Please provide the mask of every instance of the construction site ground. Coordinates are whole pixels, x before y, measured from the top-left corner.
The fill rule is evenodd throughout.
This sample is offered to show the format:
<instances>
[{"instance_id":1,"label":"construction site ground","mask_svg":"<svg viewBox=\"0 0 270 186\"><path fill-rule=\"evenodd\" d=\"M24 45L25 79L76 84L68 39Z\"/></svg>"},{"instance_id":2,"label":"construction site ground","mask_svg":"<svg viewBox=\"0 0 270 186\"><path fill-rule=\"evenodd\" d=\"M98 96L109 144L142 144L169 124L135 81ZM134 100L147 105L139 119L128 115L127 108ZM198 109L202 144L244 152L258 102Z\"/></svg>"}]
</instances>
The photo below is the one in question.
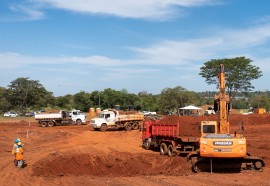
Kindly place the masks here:
<instances>
[{"instance_id":1,"label":"construction site ground","mask_svg":"<svg viewBox=\"0 0 270 186\"><path fill-rule=\"evenodd\" d=\"M4 118L0 119L0 165L1 169L0 174L0 185L83 185L101 186L106 185L116 186L121 185L141 185L148 186L156 185L160 186L167 185L209 186L216 185L270 185L270 114L258 115L231 115L231 131L238 131L238 123L243 120L248 151L251 155L262 157L266 164L263 171L248 170L244 170L239 173L232 172L220 173L212 172L192 173L190 163L186 161L185 157L177 156L175 157L161 156L157 150L146 150L141 147L141 135L140 131L120 131L116 130L101 132L92 130L88 125L67 125L43 128L38 126L33 118ZM10 154L15 138L20 138L24 145L26 167L19 169L14 166L13 161L14 157ZM215 120L217 116L199 116L195 117L187 116L171 116L173 117L164 118L164 122L178 122L184 125L195 125L204 120ZM193 130L197 130L195 126Z\"/></svg>"}]
</instances>

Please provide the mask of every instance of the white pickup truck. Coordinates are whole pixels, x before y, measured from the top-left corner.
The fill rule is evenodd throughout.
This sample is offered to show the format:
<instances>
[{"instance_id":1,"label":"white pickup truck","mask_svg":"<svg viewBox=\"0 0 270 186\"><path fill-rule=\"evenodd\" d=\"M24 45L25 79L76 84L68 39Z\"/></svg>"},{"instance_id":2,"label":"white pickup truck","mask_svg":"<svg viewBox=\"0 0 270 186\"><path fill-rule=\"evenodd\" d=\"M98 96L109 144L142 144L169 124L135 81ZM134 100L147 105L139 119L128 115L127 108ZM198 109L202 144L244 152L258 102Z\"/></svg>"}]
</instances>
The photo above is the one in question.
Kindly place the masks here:
<instances>
[{"instance_id":1,"label":"white pickup truck","mask_svg":"<svg viewBox=\"0 0 270 186\"><path fill-rule=\"evenodd\" d=\"M208 115L215 114L215 112L214 107L208 107L207 111L206 109L204 115Z\"/></svg>"},{"instance_id":2,"label":"white pickup truck","mask_svg":"<svg viewBox=\"0 0 270 186\"><path fill-rule=\"evenodd\" d=\"M39 126L43 127L47 127L47 126L51 127L57 125L65 123L69 123L82 124L86 122L86 116L83 114L78 110L72 110L71 112L65 111L61 111L58 113L43 113L37 114L36 113L35 118L38 122Z\"/></svg>"},{"instance_id":3,"label":"white pickup truck","mask_svg":"<svg viewBox=\"0 0 270 186\"><path fill-rule=\"evenodd\" d=\"M105 131L110 128L114 128L119 129L123 128L127 130L135 130L139 129L140 125L140 121L141 123L144 119L144 115L139 113L133 114L118 114L120 113L116 110L112 109L110 110L104 110L99 113L97 118L95 118L91 119L89 126L95 130L98 130Z\"/></svg>"}]
</instances>

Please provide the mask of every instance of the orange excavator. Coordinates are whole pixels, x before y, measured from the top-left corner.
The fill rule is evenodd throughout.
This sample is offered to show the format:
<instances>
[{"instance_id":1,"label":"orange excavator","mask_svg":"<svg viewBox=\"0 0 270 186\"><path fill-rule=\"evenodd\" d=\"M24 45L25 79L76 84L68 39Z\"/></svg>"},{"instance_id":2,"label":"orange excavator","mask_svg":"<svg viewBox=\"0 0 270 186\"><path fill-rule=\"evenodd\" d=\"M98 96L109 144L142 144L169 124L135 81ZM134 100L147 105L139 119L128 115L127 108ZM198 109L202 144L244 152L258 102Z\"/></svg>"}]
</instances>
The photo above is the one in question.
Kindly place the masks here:
<instances>
[{"instance_id":1,"label":"orange excavator","mask_svg":"<svg viewBox=\"0 0 270 186\"><path fill-rule=\"evenodd\" d=\"M241 121L239 127L240 131L230 135L229 126L229 119L230 103L230 99L225 90L225 80L224 65L221 63L219 73L219 94L215 95L214 104L214 109L218 115L218 121L201 121L201 135L199 149L190 153L187 157L192 163L192 169L194 172L207 171L212 171L216 170L223 171L227 170L240 171L243 169L250 169L261 170L265 165L264 161L261 158L252 156L246 151L246 139L243 134L243 124Z\"/></svg>"}]
</instances>

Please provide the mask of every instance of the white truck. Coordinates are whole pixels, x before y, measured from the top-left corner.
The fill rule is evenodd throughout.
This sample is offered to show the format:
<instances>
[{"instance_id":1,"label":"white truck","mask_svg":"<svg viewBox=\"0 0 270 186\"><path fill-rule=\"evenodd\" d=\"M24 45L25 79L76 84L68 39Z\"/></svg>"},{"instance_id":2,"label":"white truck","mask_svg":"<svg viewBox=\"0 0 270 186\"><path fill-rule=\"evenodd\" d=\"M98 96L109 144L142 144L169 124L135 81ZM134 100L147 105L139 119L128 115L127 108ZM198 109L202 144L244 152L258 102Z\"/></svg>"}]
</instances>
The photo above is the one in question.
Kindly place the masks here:
<instances>
[{"instance_id":1,"label":"white truck","mask_svg":"<svg viewBox=\"0 0 270 186\"><path fill-rule=\"evenodd\" d=\"M119 112L117 110L113 109L107 109L109 110L104 110L99 113L97 118L95 118L91 119L89 126L95 130L105 131L110 128L118 129L135 130L139 129L140 127L140 123L143 122L144 118L144 115L139 113L133 114L119 114Z\"/></svg>"},{"instance_id":2,"label":"white truck","mask_svg":"<svg viewBox=\"0 0 270 186\"><path fill-rule=\"evenodd\" d=\"M215 112L214 107L208 107L207 110L206 109L204 115L208 115L215 114Z\"/></svg>"},{"instance_id":3,"label":"white truck","mask_svg":"<svg viewBox=\"0 0 270 186\"><path fill-rule=\"evenodd\" d=\"M154 116L158 114L156 112L146 111L142 111L142 114L145 116Z\"/></svg>"},{"instance_id":4,"label":"white truck","mask_svg":"<svg viewBox=\"0 0 270 186\"><path fill-rule=\"evenodd\" d=\"M86 122L86 116L83 114L78 110L72 110L71 112L65 111L61 111L58 113L43 113L37 114L36 113L35 118L38 122L39 126L44 127L50 126L48 127L50 127L61 124L68 123L82 124Z\"/></svg>"}]
</instances>

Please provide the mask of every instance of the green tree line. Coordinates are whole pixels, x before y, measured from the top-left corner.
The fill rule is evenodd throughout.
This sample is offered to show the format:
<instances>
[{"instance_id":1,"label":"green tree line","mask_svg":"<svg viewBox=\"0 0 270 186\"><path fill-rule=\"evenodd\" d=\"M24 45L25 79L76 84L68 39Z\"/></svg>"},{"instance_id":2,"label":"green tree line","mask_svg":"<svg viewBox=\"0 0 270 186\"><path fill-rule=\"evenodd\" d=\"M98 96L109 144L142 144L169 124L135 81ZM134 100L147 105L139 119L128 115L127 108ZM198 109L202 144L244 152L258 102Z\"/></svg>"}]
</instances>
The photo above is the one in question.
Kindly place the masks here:
<instances>
[{"instance_id":1,"label":"green tree line","mask_svg":"<svg viewBox=\"0 0 270 186\"><path fill-rule=\"evenodd\" d=\"M116 107L114 105L120 105L123 110L127 110L131 106L137 110L146 110L167 113L172 112L178 108L191 104L200 104L200 99L197 93L187 90L180 86L173 88L165 88L159 95L154 95L145 91L139 92L138 94L130 93L125 89L121 90L116 90L109 88L105 89L102 91L96 91L89 92L81 91L73 95L69 94L58 97L53 96L52 92L47 91L45 87L38 81L23 77L20 77L10 83L7 88L0 87L0 111L1 113L12 110L22 114L28 111L34 111L48 109L68 109L66 110L77 109L86 112L88 112L90 108L99 108L103 109Z\"/></svg>"},{"instance_id":2,"label":"green tree line","mask_svg":"<svg viewBox=\"0 0 270 186\"><path fill-rule=\"evenodd\" d=\"M105 89L102 91L96 91L89 92L81 91L73 95L69 94L55 98L52 93L46 90L44 86L39 83L39 81L21 77L11 82L8 88L0 87L0 111L1 113L12 110L22 114L28 111L34 111L48 109L65 109L69 110L74 109L78 109L85 112L89 112L89 108L102 108L100 109L112 108L116 105L120 105L123 110L127 110L131 104L138 110L147 110L154 111L165 114L175 112L180 108L189 105L194 105L199 106L206 105L212 105L214 96L217 92L213 91L199 92L190 91L180 86L172 88L166 88L162 90L160 94L154 95L145 91L139 92L138 94L130 93L126 90L116 90L109 88ZM270 91L261 92L260 90L256 92L242 93L238 92L234 100L233 109L239 109L260 108L262 107L268 110L270 109Z\"/></svg>"}]
</instances>

